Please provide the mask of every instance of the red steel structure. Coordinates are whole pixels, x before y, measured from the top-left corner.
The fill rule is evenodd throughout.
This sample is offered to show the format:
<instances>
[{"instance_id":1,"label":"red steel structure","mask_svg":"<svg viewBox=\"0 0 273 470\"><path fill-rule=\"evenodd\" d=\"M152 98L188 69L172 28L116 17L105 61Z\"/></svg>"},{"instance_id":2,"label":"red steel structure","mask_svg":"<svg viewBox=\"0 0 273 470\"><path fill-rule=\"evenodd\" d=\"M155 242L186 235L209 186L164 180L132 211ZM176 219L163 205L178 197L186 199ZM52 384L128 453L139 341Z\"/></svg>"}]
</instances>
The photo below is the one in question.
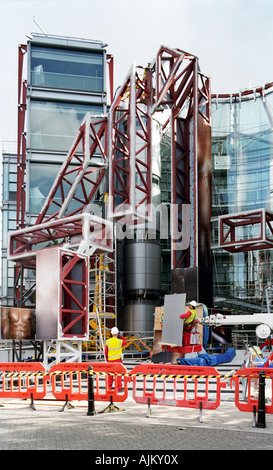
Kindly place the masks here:
<instances>
[{"instance_id":1,"label":"red steel structure","mask_svg":"<svg viewBox=\"0 0 273 470\"><path fill-rule=\"evenodd\" d=\"M18 51L18 124L17 147L17 207L16 228L23 228L25 225L25 179L26 159L26 144L25 121L27 91L27 81L23 79L23 67L24 57L27 51L27 45L20 45Z\"/></svg>"},{"instance_id":2,"label":"red steel structure","mask_svg":"<svg viewBox=\"0 0 273 470\"><path fill-rule=\"evenodd\" d=\"M18 141L20 136L23 144L18 146L18 183L17 220L19 231L10 237L10 256L15 260L22 255L22 259L35 252L34 246L45 241L59 239L66 236L79 234L83 229L81 225L99 187L106 174L106 169L109 164L109 218L118 219L129 214L131 222L148 219L151 202L152 171L151 162L152 132L152 115L160 109L169 109L169 115L163 127L171 123L172 208L176 207L178 211L171 214L172 262L172 269L199 265L199 235L204 218L200 212L200 194L198 182L201 163L199 153L199 137L205 129L210 140L210 79L200 72L197 57L178 49L172 49L162 46L158 52L155 61L146 68L133 66L111 105L109 119L103 118L93 122L87 119L82 125L56 179L34 226L24 229L25 193L20 190L24 185L25 163L25 135L24 131L25 93L19 116ZM190 205L190 231L191 241L186 243L183 236L182 244L177 248L177 233L184 234L183 218ZM19 57L19 88L21 89L23 58L26 48L21 46ZM113 95L113 59L110 55L107 58L111 80L110 87L111 100ZM110 248L108 242L97 245L98 249ZM109 227L106 223L100 234L109 234ZM210 223L210 215L207 211L206 218ZM70 208L77 201L77 209ZM21 261L21 267L26 263Z\"/></svg>"},{"instance_id":3,"label":"red steel structure","mask_svg":"<svg viewBox=\"0 0 273 470\"><path fill-rule=\"evenodd\" d=\"M152 96L151 79L151 72L149 68L145 69L133 65L131 70L119 91L111 107L109 114L110 119L109 123L110 149L109 153L110 179L109 195L110 207L110 217L117 219L129 214L134 216L147 217L151 201L151 182L152 178L151 157L151 100Z\"/></svg>"},{"instance_id":4,"label":"red steel structure","mask_svg":"<svg viewBox=\"0 0 273 470\"><path fill-rule=\"evenodd\" d=\"M219 217L219 247L224 249L232 253L254 250L268 249L273 247L273 228L272 224L273 220L273 213L270 212L264 209L243 212L242 213L230 214Z\"/></svg>"},{"instance_id":5,"label":"red steel structure","mask_svg":"<svg viewBox=\"0 0 273 470\"><path fill-rule=\"evenodd\" d=\"M172 216L172 269L193 266L198 268L198 242L199 210L198 198L199 194L198 187L198 173L199 169L198 154L198 135L204 124L210 130L210 79L200 72L197 57L179 49L172 49L162 46L157 55L155 63L156 85L156 99L152 110L157 109L161 106L172 109L170 117L166 122L165 127L171 120L172 136L172 207L177 207L177 219ZM177 230L181 233L183 232L183 207L186 203L191 205L191 244L180 249L174 249ZM180 115L183 108L183 117Z\"/></svg>"}]
</instances>

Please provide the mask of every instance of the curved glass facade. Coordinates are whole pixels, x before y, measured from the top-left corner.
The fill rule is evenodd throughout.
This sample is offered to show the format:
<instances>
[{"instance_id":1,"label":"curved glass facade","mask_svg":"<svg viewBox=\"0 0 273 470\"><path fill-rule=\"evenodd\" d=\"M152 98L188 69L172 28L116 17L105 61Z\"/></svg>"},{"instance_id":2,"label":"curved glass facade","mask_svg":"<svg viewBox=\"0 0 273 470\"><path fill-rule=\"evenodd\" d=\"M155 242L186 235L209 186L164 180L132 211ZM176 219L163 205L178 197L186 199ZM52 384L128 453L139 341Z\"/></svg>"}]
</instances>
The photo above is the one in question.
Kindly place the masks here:
<instances>
[{"instance_id":1,"label":"curved glass facade","mask_svg":"<svg viewBox=\"0 0 273 470\"><path fill-rule=\"evenodd\" d=\"M236 95L213 97L212 102L212 144L213 184L212 188L213 240L215 248L218 244L218 216L264 208L273 212L273 85L263 89L255 90ZM214 297L223 296L229 298L241 299L261 303L264 297L264 289L273 282L273 250L251 251L233 254L214 248L213 252L214 266L213 275L214 283ZM244 239L244 231L249 229L244 227L241 234Z\"/></svg>"}]
</instances>

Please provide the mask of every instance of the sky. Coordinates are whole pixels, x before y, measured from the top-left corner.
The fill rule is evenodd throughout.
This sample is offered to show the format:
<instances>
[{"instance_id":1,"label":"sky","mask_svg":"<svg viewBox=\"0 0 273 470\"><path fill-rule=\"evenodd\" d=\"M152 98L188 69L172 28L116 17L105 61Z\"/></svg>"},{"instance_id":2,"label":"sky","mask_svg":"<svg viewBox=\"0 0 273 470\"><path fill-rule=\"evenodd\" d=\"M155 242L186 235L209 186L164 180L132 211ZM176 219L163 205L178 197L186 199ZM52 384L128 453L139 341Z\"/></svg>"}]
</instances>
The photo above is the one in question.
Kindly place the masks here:
<instances>
[{"instance_id":1,"label":"sky","mask_svg":"<svg viewBox=\"0 0 273 470\"><path fill-rule=\"evenodd\" d=\"M26 44L26 34L41 31L34 21L33 16L47 34L100 40L108 44L106 51L114 56L114 88L121 86L134 60L138 65L145 66L154 59L161 45L184 50L197 56L201 71L211 78L212 93L234 93L249 88L262 86L273 81L273 62L272 58L273 44L273 0L0 0L0 36L1 62L0 85L0 141L16 141L17 125L17 80L18 44Z\"/></svg>"}]
</instances>

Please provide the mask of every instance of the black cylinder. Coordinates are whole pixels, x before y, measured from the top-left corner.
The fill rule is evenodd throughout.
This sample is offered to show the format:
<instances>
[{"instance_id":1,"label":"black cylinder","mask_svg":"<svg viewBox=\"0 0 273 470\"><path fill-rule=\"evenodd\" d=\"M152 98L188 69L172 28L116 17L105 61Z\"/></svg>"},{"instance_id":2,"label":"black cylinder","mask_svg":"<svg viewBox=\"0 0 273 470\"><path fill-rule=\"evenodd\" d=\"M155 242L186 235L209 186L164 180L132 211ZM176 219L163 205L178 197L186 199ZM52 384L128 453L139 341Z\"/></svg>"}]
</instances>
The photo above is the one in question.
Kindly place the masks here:
<instances>
[{"instance_id":1,"label":"black cylinder","mask_svg":"<svg viewBox=\"0 0 273 470\"><path fill-rule=\"evenodd\" d=\"M89 366L88 369L88 410L87 415L92 416L95 414L95 408L94 391L93 374L93 370L92 366Z\"/></svg>"},{"instance_id":2,"label":"black cylinder","mask_svg":"<svg viewBox=\"0 0 273 470\"><path fill-rule=\"evenodd\" d=\"M259 386L258 407L258 412L257 427L260 428L265 428L266 426L265 413L266 415L265 402L265 376L264 371L260 371L259 376Z\"/></svg>"}]
</instances>

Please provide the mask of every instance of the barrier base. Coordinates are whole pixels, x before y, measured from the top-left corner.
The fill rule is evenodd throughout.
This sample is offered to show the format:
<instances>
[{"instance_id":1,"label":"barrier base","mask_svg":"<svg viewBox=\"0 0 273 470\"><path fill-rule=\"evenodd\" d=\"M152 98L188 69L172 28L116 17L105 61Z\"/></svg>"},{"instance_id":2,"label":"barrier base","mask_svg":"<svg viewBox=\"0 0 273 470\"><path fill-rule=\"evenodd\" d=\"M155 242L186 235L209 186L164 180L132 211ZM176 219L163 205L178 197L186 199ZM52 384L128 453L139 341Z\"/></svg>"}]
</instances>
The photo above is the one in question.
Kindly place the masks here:
<instances>
[{"instance_id":1,"label":"barrier base","mask_svg":"<svg viewBox=\"0 0 273 470\"><path fill-rule=\"evenodd\" d=\"M33 398L33 394L31 394L31 399L30 408L34 410L36 410L36 409Z\"/></svg>"},{"instance_id":2,"label":"barrier base","mask_svg":"<svg viewBox=\"0 0 273 470\"><path fill-rule=\"evenodd\" d=\"M150 398L148 398L148 402L147 405L148 403L148 408L145 416L148 418L151 414L151 411Z\"/></svg>"},{"instance_id":3,"label":"barrier base","mask_svg":"<svg viewBox=\"0 0 273 470\"><path fill-rule=\"evenodd\" d=\"M68 401L68 399L67 394L66 396L66 401L59 411L59 412L63 412L66 408L71 409L75 407Z\"/></svg>"},{"instance_id":4,"label":"barrier base","mask_svg":"<svg viewBox=\"0 0 273 470\"><path fill-rule=\"evenodd\" d=\"M106 413L121 411L113 402L112 397L110 397L110 401L111 400L109 405L103 410L99 412L99 414Z\"/></svg>"}]
</instances>

